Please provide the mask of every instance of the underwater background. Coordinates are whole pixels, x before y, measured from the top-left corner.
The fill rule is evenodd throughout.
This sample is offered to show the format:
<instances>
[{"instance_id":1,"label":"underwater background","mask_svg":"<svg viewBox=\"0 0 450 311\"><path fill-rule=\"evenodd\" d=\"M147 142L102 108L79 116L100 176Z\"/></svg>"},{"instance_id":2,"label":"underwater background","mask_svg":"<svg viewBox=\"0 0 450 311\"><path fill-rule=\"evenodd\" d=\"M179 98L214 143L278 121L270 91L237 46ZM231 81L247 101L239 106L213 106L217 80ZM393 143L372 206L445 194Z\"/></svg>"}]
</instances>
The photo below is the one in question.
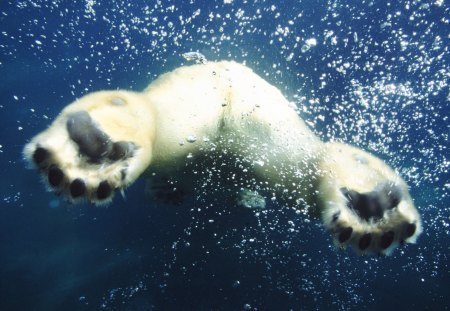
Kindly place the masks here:
<instances>
[{"instance_id":1,"label":"underwater background","mask_svg":"<svg viewBox=\"0 0 450 311\"><path fill-rule=\"evenodd\" d=\"M450 11L448 0L352 1L258 1L232 0L80 1L2 0L0 8L0 310L450 310L450 155L449 151L450 113ZM46 191L36 171L27 169L21 154L23 146L31 137L44 129L65 105L89 92L104 89L142 89L158 75L188 63L180 54L197 50L209 60L234 60L244 63L280 89L301 111L301 116L322 139L342 141L356 145L377 155L393 166L406 180L423 219L424 231L415 244L396 249L390 257L358 256L351 250L338 250L319 221L288 207L281 208L272 202L265 211L241 211L223 205L219 196L206 201L190 199L180 206L162 206L146 199L144 192L145 180L140 180L108 206L71 205Z\"/></svg>"}]
</instances>

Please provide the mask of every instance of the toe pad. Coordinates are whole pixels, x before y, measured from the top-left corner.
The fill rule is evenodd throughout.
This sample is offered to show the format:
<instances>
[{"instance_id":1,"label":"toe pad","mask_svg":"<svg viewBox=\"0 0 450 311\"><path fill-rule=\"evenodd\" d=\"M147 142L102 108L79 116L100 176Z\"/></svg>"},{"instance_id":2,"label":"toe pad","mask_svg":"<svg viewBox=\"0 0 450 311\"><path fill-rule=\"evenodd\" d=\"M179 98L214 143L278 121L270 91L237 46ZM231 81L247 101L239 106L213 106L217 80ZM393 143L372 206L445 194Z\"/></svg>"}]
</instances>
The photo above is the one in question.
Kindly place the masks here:
<instances>
[{"instance_id":1,"label":"toe pad","mask_svg":"<svg viewBox=\"0 0 450 311\"><path fill-rule=\"evenodd\" d=\"M71 183L70 187L70 191L71 195L73 198L77 198L85 194L86 190L86 186L84 181L82 179L78 178Z\"/></svg>"},{"instance_id":2,"label":"toe pad","mask_svg":"<svg viewBox=\"0 0 450 311\"><path fill-rule=\"evenodd\" d=\"M51 186L56 188L60 186L64 179L64 174L62 170L56 166L55 165L51 165L48 171L48 181Z\"/></svg>"},{"instance_id":3,"label":"toe pad","mask_svg":"<svg viewBox=\"0 0 450 311\"><path fill-rule=\"evenodd\" d=\"M113 190L107 181L101 181L99 185L96 192L97 196L98 199L101 200L107 199L112 193L112 189Z\"/></svg>"}]
</instances>

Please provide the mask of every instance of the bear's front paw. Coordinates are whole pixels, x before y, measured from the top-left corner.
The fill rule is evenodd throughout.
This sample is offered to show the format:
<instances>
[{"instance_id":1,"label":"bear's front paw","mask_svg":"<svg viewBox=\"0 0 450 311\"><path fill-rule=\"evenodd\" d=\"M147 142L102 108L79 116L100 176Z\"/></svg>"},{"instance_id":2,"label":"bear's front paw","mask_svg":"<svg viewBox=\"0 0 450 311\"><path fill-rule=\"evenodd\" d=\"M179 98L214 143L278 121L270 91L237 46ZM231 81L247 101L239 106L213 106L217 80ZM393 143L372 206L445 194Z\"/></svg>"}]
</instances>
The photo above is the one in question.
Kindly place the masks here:
<instances>
[{"instance_id":1,"label":"bear's front paw","mask_svg":"<svg viewBox=\"0 0 450 311\"><path fill-rule=\"evenodd\" d=\"M53 123L49 128L38 135L29 143L25 146L24 153L25 158L31 165L39 170L50 190L65 197L70 201L74 202L86 199L91 202L98 203L105 203L111 200L115 190L121 190L136 180L146 168L149 162L149 150L137 141L133 141L133 135L124 135L132 140L122 140L117 138L117 132L124 131L127 124L119 124L122 118L127 120L125 115L108 108L108 105L116 105L114 99L105 101L105 96L95 95L103 99L104 105L100 100L88 102L96 107L81 107L86 109L80 109L81 104L75 103L64 111ZM121 100L120 105L126 104L125 100ZM107 110L108 114L99 109ZM111 116L117 116L117 121Z\"/></svg>"},{"instance_id":2,"label":"bear's front paw","mask_svg":"<svg viewBox=\"0 0 450 311\"><path fill-rule=\"evenodd\" d=\"M336 202L328 202L327 208L324 214L325 225L329 228L336 242L340 247L344 248L349 245L362 254L372 252L380 254L387 254L400 244L408 242L413 242L421 230L421 226L417 211L410 200L408 196L400 186L393 184L384 184L369 192L362 193L351 189L345 188L340 188L340 199Z\"/></svg>"},{"instance_id":3,"label":"bear's front paw","mask_svg":"<svg viewBox=\"0 0 450 311\"><path fill-rule=\"evenodd\" d=\"M380 159L360 149L339 143L328 143L324 160L322 164L323 173L319 187L319 202L322 212L322 218L326 227L331 231L336 243L341 247L352 246L360 253L368 253L389 254L397 245L414 242L422 230L420 216L410 196L407 185L399 175Z\"/></svg>"}]
</instances>

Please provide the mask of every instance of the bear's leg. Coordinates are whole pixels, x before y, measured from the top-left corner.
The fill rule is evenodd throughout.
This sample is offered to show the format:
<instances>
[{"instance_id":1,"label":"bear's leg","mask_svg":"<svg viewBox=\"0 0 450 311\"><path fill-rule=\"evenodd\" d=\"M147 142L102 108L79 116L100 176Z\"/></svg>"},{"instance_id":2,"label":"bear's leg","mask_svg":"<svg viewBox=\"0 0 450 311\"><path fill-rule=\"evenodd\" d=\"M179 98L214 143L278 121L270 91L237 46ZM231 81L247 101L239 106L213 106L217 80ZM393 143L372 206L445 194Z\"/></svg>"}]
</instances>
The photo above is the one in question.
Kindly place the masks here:
<instances>
[{"instance_id":1,"label":"bear's leg","mask_svg":"<svg viewBox=\"0 0 450 311\"><path fill-rule=\"evenodd\" d=\"M414 242L421 231L421 220L409 194L406 184L396 173L381 160L357 148L342 144L334 143L325 144L327 155L321 166L322 171L320 179L318 202L322 212L322 218L326 227L330 230L337 244L342 247L349 245L354 247L359 253L368 253L373 252L383 254L388 253L398 245L408 242Z\"/></svg>"},{"instance_id":2,"label":"bear's leg","mask_svg":"<svg viewBox=\"0 0 450 311\"><path fill-rule=\"evenodd\" d=\"M138 94L129 92L113 91L115 92L98 92L86 96L65 108L51 126L35 137L25 146L24 153L25 158L31 165L39 170L51 190L65 197L70 201L76 201L84 199L97 203L108 202L112 197L115 190L121 190L134 181L143 173L149 164L151 157L152 137L154 133L151 108L146 104L145 99Z\"/></svg>"}]
</instances>

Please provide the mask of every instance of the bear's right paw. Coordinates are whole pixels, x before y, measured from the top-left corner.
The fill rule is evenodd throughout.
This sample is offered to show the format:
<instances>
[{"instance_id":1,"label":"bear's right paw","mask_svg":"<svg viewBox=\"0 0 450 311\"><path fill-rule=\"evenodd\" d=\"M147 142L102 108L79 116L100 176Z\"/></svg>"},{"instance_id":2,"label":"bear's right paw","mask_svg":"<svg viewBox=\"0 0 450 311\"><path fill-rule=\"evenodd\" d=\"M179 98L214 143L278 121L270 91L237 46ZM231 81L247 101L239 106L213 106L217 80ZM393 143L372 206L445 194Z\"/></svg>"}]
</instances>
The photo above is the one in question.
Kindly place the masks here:
<instances>
[{"instance_id":1,"label":"bear's right paw","mask_svg":"<svg viewBox=\"0 0 450 311\"><path fill-rule=\"evenodd\" d=\"M324 214L324 221L334 237L337 244L341 247L352 246L358 253L365 254L369 253L388 254L398 245L413 242L421 231L420 219L414 207L405 193L401 186L388 183L377 188L370 192L362 193L346 188L342 188L339 190L341 194L340 199L335 202L328 202L328 206Z\"/></svg>"},{"instance_id":2,"label":"bear's right paw","mask_svg":"<svg viewBox=\"0 0 450 311\"><path fill-rule=\"evenodd\" d=\"M29 143L25 146L24 153L25 159L34 167L38 169L50 190L65 197L68 201L77 202L84 199L97 204L102 204L111 201L115 190L121 191L127 186L136 180L147 167L149 160L149 151L141 146L138 142L113 139L111 134L108 130L101 126L100 117L107 114L93 112L86 109L70 109L61 114L48 129L39 134ZM127 125L116 122L109 128L110 132L116 131L111 129L122 128ZM110 101L106 100L100 107L107 107ZM118 114L118 121L122 116ZM100 105L98 100L96 108ZM130 140L134 137L130 135Z\"/></svg>"},{"instance_id":3,"label":"bear's right paw","mask_svg":"<svg viewBox=\"0 0 450 311\"><path fill-rule=\"evenodd\" d=\"M376 253L381 254L389 254L396 246L415 242L422 229L420 216L410 196L407 185L401 177L385 163L378 158L358 148L338 143L327 143L326 156L322 164L323 169L322 182L319 187L319 200L322 211L322 219L325 225L331 232L337 245L343 248L351 246L360 254Z\"/></svg>"}]
</instances>

